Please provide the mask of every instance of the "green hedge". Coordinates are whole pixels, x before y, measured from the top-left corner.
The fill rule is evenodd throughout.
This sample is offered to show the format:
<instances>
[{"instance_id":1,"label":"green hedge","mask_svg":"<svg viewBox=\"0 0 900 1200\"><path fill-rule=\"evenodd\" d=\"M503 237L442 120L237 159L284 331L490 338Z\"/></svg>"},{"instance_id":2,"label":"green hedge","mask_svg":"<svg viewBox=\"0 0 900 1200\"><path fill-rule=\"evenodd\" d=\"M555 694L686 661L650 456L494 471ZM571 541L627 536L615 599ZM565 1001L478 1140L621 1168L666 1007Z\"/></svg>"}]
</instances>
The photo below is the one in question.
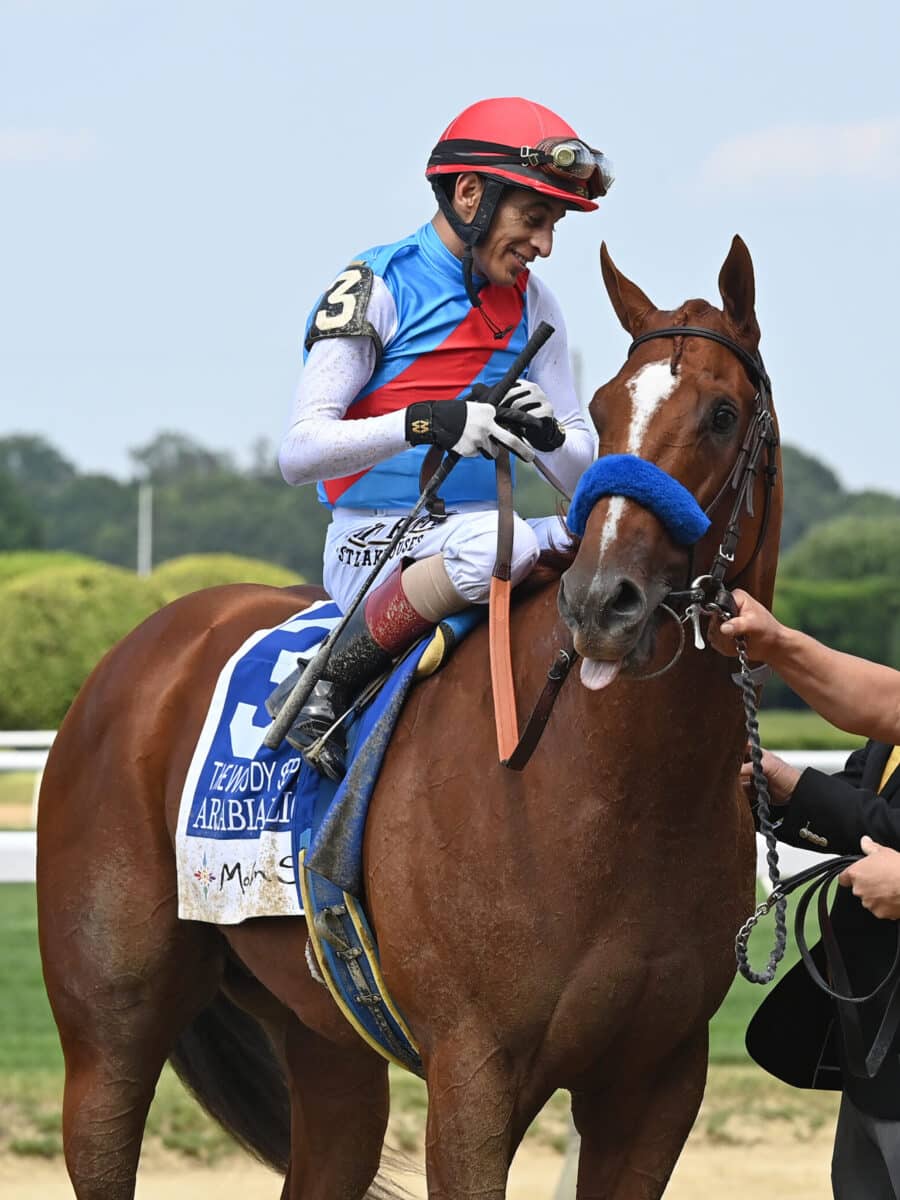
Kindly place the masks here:
<instances>
[{"instance_id":1,"label":"green hedge","mask_svg":"<svg viewBox=\"0 0 900 1200\"><path fill-rule=\"evenodd\" d=\"M156 588L131 572L101 563L50 568L18 576L0 586L0 709L0 728L52 728L58 725L87 675L107 649L160 606L163 600Z\"/></svg>"},{"instance_id":2,"label":"green hedge","mask_svg":"<svg viewBox=\"0 0 900 1200\"><path fill-rule=\"evenodd\" d=\"M278 587L283 587L305 582L302 577L288 568L261 560L226 554L200 554L177 557L162 564L153 571L151 579L168 602L190 592L213 586L238 582L258 583Z\"/></svg>"},{"instance_id":3,"label":"green hedge","mask_svg":"<svg viewBox=\"0 0 900 1200\"><path fill-rule=\"evenodd\" d=\"M809 634L832 648L900 668L900 588L895 580L885 577L867 577L854 580L818 580L779 578L775 593L774 612L782 622ZM801 703L782 680L775 678L765 688L766 707L796 707Z\"/></svg>"},{"instance_id":4,"label":"green hedge","mask_svg":"<svg viewBox=\"0 0 900 1200\"><path fill-rule=\"evenodd\" d=\"M900 667L898 633L900 629L900 588L894 579L870 576L853 580L780 579L776 588L774 610L781 621L805 632L836 649Z\"/></svg>"},{"instance_id":5,"label":"green hedge","mask_svg":"<svg viewBox=\"0 0 900 1200\"><path fill-rule=\"evenodd\" d=\"M231 555L188 555L161 565L149 578L139 578L133 572L76 556L72 562L48 566L47 561L57 563L66 556L37 553L30 556L11 553L0 558L0 729L56 728L84 680L105 652L156 609L188 592L225 583L254 582L281 587L303 581L289 569Z\"/></svg>"},{"instance_id":6,"label":"green hedge","mask_svg":"<svg viewBox=\"0 0 900 1200\"><path fill-rule=\"evenodd\" d=\"M895 514L867 516L852 514L837 517L815 526L784 555L779 567L780 578L823 581L842 580L854 582L882 575L897 578L900 574L900 516ZM893 501L896 508L896 498L884 498Z\"/></svg>"},{"instance_id":7,"label":"green hedge","mask_svg":"<svg viewBox=\"0 0 900 1200\"><path fill-rule=\"evenodd\" d=\"M190 591L230 582L257 582L279 587L301 582L301 577L285 568L259 560L224 554L186 556L161 564L148 579L139 579L133 572L73 556L39 552L0 553L0 729L51 727L57 726L84 679L105 651L158 607ZM779 579L774 609L781 620L838 649L900 667L900 589L894 579L874 577L852 581ZM799 702L780 680L775 680L765 689L766 708L795 707Z\"/></svg>"},{"instance_id":8,"label":"green hedge","mask_svg":"<svg viewBox=\"0 0 900 1200\"><path fill-rule=\"evenodd\" d=\"M83 555L66 551L23 550L0 553L0 584L18 576L31 573L49 567L59 567L77 564L84 565L91 564L97 561Z\"/></svg>"}]
</instances>

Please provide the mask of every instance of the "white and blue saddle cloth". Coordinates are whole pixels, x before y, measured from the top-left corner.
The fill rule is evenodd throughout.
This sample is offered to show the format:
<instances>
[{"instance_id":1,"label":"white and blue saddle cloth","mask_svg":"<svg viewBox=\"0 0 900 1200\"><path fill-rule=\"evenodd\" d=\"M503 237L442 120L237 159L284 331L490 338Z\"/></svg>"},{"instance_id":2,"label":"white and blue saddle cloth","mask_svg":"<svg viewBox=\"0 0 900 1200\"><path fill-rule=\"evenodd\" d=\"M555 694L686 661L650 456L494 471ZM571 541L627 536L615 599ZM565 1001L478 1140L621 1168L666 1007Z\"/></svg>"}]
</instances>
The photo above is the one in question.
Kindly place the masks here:
<instances>
[{"instance_id":1,"label":"white and blue saddle cloth","mask_svg":"<svg viewBox=\"0 0 900 1200\"><path fill-rule=\"evenodd\" d=\"M269 693L295 668L298 658L309 659L342 615L334 602L319 602L279 626L253 633L223 667L183 786L176 837L178 908L180 918L229 925L256 917L303 914L297 874L298 852L306 847L306 863L343 890L361 897L362 840L368 804L389 739L428 641L421 643L398 665L388 682L348 730L348 772L338 786L304 765L297 751L286 742L274 751L262 745L270 720L264 705ZM476 609L452 618L452 640L459 640L483 615Z\"/></svg>"}]
</instances>

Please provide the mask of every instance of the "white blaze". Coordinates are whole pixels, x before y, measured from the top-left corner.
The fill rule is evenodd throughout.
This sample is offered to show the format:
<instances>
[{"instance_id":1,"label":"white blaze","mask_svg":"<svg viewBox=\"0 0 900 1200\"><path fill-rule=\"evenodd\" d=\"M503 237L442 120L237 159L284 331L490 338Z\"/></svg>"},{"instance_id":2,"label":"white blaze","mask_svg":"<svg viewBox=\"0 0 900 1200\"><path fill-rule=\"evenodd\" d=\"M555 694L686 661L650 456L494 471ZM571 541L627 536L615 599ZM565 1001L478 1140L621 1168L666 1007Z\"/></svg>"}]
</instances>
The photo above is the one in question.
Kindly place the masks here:
<instances>
[{"instance_id":1,"label":"white blaze","mask_svg":"<svg viewBox=\"0 0 900 1200\"><path fill-rule=\"evenodd\" d=\"M678 382L678 370L673 376L668 359L644 365L628 382L626 386L632 402L631 417L626 452L639 457L645 434L656 410L674 391ZM620 518L624 508L625 497L615 496L611 498L601 537L600 558L615 539Z\"/></svg>"},{"instance_id":2,"label":"white blaze","mask_svg":"<svg viewBox=\"0 0 900 1200\"><path fill-rule=\"evenodd\" d=\"M672 374L668 360L648 364L641 368L626 385L632 400L632 411L627 448L627 453L640 456L644 435L657 408L671 395L678 383L678 370Z\"/></svg>"}]
</instances>

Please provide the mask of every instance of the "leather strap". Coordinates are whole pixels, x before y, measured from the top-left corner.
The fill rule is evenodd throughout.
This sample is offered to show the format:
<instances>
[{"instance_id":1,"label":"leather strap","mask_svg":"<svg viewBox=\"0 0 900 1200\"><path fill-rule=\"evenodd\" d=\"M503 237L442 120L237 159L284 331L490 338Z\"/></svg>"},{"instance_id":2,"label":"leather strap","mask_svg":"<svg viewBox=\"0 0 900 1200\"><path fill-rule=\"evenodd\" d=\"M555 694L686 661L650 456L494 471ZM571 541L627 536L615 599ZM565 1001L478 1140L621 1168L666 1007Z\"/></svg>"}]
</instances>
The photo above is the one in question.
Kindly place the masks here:
<instances>
[{"instance_id":1,"label":"leather strap","mask_svg":"<svg viewBox=\"0 0 900 1200\"><path fill-rule=\"evenodd\" d=\"M508 758L501 760L503 765L512 770L521 771L528 762L538 743L548 720L557 696L578 656L571 641L568 645L561 649L548 672L547 681L532 711L520 740Z\"/></svg>"},{"instance_id":2,"label":"leather strap","mask_svg":"<svg viewBox=\"0 0 900 1200\"><path fill-rule=\"evenodd\" d=\"M496 461L496 484L498 504L498 532L496 557L492 574L495 579L507 581L511 579L511 559L513 542L514 524L513 498L510 453L505 447L500 447Z\"/></svg>"},{"instance_id":3,"label":"leather strap","mask_svg":"<svg viewBox=\"0 0 900 1200\"><path fill-rule=\"evenodd\" d=\"M848 1067L853 1075L861 1079L873 1078L882 1066L900 1028L900 923L897 924L898 941L891 967L875 988L865 995L853 996L844 960L834 933L827 902L828 884L846 867L859 860L859 855L848 855L829 860L792 877L781 885L781 891L786 894L805 882L813 881L798 901L795 920L795 935L803 962L814 983L835 1001ZM829 982L823 978L811 956L804 930L806 913L814 895L817 901L817 911L829 977ZM858 1007L887 991L887 1000L883 1015L871 1047L866 1053Z\"/></svg>"},{"instance_id":4,"label":"leather strap","mask_svg":"<svg viewBox=\"0 0 900 1200\"><path fill-rule=\"evenodd\" d=\"M503 762L513 753L519 740L515 690L511 660L510 624L511 561L514 527L511 471L509 451L502 446L496 460L496 480L498 503L498 528L497 549L490 589L489 614L489 639L492 688L499 759Z\"/></svg>"},{"instance_id":5,"label":"leather strap","mask_svg":"<svg viewBox=\"0 0 900 1200\"><path fill-rule=\"evenodd\" d=\"M442 461L443 451L439 445L432 445L426 453L420 469L419 482L420 493L424 492L427 485ZM436 494L427 501L425 506L430 515L438 519L446 518L446 508L444 500Z\"/></svg>"}]
</instances>

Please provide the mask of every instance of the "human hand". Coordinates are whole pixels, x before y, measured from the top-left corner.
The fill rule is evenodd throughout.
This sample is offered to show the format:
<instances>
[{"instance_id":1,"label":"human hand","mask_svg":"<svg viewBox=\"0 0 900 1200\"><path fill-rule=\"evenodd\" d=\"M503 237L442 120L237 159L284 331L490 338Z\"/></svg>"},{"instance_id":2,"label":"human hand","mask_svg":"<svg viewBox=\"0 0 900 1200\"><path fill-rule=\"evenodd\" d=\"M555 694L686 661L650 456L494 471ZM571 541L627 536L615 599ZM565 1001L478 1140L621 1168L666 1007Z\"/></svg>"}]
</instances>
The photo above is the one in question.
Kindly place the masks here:
<instances>
[{"instance_id":1,"label":"human hand","mask_svg":"<svg viewBox=\"0 0 900 1200\"><path fill-rule=\"evenodd\" d=\"M513 432L525 440L538 451L548 453L560 448L565 443L565 430L556 419L550 402L539 385L525 380L519 380L498 405L496 420L502 427Z\"/></svg>"},{"instance_id":2,"label":"human hand","mask_svg":"<svg viewBox=\"0 0 900 1200\"><path fill-rule=\"evenodd\" d=\"M540 420L548 417L553 418L555 414L552 405L541 387L537 384L520 378L500 402L499 409L512 408L527 412L532 418Z\"/></svg>"},{"instance_id":3,"label":"human hand","mask_svg":"<svg viewBox=\"0 0 900 1200\"><path fill-rule=\"evenodd\" d=\"M761 767L767 783L771 802L775 805L783 805L788 803L799 780L801 771L770 751L763 749ZM753 763L745 760L740 767L740 781L745 793L752 802L756 797L753 781Z\"/></svg>"},{"instance_id":4,"label":"human hand","mask_svg":"<svg viewBox=\"0 0 900 1200\"><path fill-rule=\"evenodd\" d=\"M496 413L493 405L476 400L458 399L434 402L416 402L406 409L405 421L406 439L412 445L432 443L467 457L480 453L489 458L496 458L501 444L526 462L533 462L534 450L525 441L500 426L495 419Z\"/></svg>"},{"instance_id":5,"label":"human hand","mask_svg":"<svg viewBox=\"0 0 900 1200\"><path fill-rule=\"evenodd\" d=\"M723 620L714 617L710 622L708 634L710 643L722 654L735 656L734 639L742 635L746 641L748 657L766 662L778 645L783 635L784 627L765 607L743 590L737 589L732 593L737 610L736 616Z\"/></svg>"},{"instance_id":6,"label":"human hand","mask_svg":"<svg viewBox=\"0 0 900 1200\"><path fill-rule=\"evenodd\" d=\"M852 893L859 898L864 907L873 913L876 917L895 920L900 919L900 853L877 843L868 836L863 836L860 845L865 857L842 872L838 879L840 885L852 888Z\"/></svg>"}]
</instances>

